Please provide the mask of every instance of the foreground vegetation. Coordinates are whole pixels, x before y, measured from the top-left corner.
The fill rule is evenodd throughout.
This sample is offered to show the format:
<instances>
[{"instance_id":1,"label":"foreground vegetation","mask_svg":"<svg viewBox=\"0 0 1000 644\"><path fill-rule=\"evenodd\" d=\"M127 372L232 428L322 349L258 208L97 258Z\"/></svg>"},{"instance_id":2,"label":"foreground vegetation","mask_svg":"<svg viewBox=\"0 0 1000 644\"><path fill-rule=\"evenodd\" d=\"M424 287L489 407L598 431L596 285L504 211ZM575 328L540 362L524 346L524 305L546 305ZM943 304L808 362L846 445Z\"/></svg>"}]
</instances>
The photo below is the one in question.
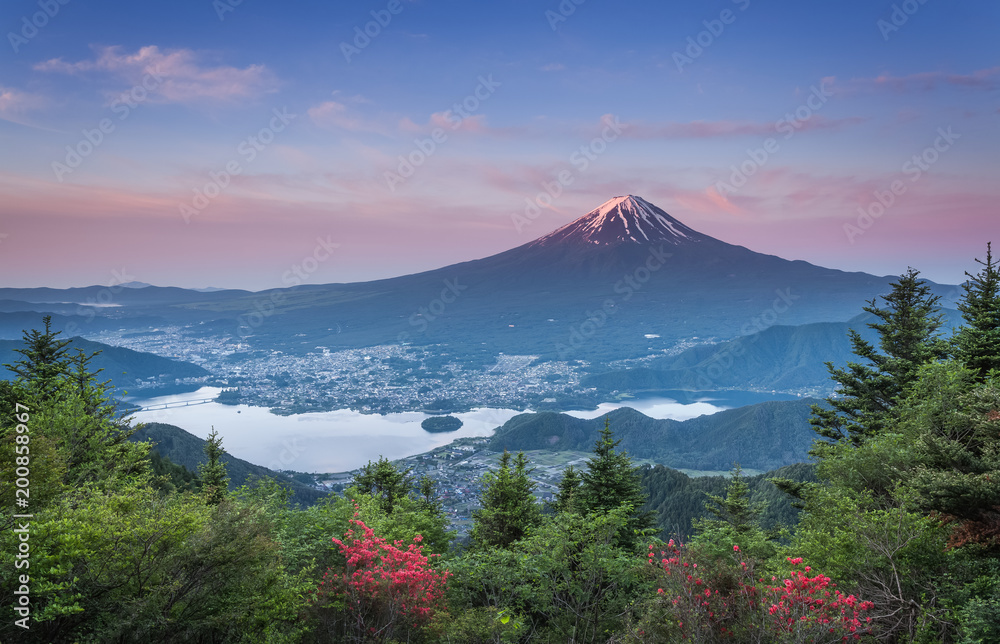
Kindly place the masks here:
<instances>
[{"instance_id":1,"label":"foreground vegetation","mask_svg":"<svg viewBox=\"0 0 1000 644\"><path fill-rule=\"evenodd\" d=\"M990 253L969 280L961 306L965 324L950 338L941 338L936 302L914 270L902 275L882 302L870 302L878 343L850 336L858 362L829 367L841 393L814 409L816 475L772 479L802 510L782 528L736 466L725 494L704 495L709 517L695 520L686 543L656 527L645 490L668 472L637 469L606 422L585 468L567 468L554 501L543 508L535 502L527 457L503 452L498 469L487 474L469 543L455 544L429 478L418 481L384 459L368 465L347 493L304 508L291 505L289 491L273 480L230 492L220 437L211 436L196 480L150 453L150 444L128 440L135 428L117 413L109 392L89 367L90 356L76 351L49 329L27 332L13 382L0 382L0 464L30 481L28 505L14 511L20 479L0 480L0 586L20 612L5 608L0 639L29 642L802 642L867 641L969 643L1000 640L1000 276Z\"/></svg>"}]
</instances>

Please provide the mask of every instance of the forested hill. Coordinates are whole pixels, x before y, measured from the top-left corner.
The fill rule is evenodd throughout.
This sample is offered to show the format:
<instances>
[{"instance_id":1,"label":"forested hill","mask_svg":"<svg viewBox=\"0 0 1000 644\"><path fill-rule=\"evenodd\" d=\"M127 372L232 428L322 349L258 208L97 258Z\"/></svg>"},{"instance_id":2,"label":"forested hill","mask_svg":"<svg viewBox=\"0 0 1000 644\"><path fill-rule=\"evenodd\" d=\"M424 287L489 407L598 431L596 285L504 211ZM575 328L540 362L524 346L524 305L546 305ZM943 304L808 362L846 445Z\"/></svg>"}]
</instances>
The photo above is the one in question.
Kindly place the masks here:
<instances>
[{"instance_id":1,"label":"forested hill","mask_svg":"<svg viewBox=\"0 0 1000 644\"><path fill-rule=\"evenodd\" d=\"M594 387L603 392L625 392L634 393L675 389L702 390L733 388L752 390L798 391L804 390L823 391L835 388L825 362L842 365L855 358L849 332L856 330L865 341L878 342L878 333L867 325L878 320L871 313L863 313L847 322L821 322L794 326L775 325L753 334L717 344L698 345L673 356L666 356L649 362L645 367L591 374L583 379L582 386ZM961 323L960 313L952 309L943 309L944 322L943 329L948 333Z\"/></svg>"},{"instance_id":2,"label":"forested hill","mask_svg":"<svg viewBox=\"0 0 1000 644\"><path fill-rule=\"evenodd\" d=\"M638 471L642 486L648 498L643 510L654 512L662 538L680 537L686 541L693 533L692 518L711 518L705 506L708 494L722 496L733 479L721 476L691 477L679 471L659 465L653 467L643 466ZM815 464L799 463L755 476L744 476L750 495L751 503L766 503L760 519L761 528L770 529L779 525L794 526L798 521L799 511L792 505L793 499L775 486L769 479L776 478L804 482L816 482Z\"/></svg>"},{"instance_id":3,"label":"forested hill","mask_svg":"<svg viewBox=\"0 0 1000 644\"><path fill-rule=\"evenodd\" d=\"M110 379L117 388L129 389L139 380L147 380L151 378L161 380L185 378L196 378L209 375L208 371L197 365L125 348L112 346L78 337L73 337L69 346L70 350L80 349L88 355L97 351L101 352L90 362L93 370L104 369L97 375L100 380ZM14 350L24 348L23 340L0 340L0 364L12 364L22 359L21 355ZM0 379L12 379L15 375L7 369L0 368Z\"/></svg>"},{"instance_id":4,"label":"forested hill","mask_svg":"<svg viewBox=\"0 0 1000 644\"><path fill-rule=\"evenodd\" d=\"M792 401L771 401L728 410L683 421L653 419L631 408L624 407L613 411L608 415L623 448L636 458L653 460L670 467L706 470L728 470L737 462L744 468L766 471L809 460L808 452L816 435L809 426L810 405L821 402L812 398ZM490 442L491 449L516 451L523 450L589 450L604 427L604 417L587 420L553 412L517 415L496 431Z\"/></svg>"},{"instance_id":5,"label":"forested hill","mask_svg":"<svg viewBox=\"0 0 1000 644\"><path fill-rule=\"evenodd\" d=\"M176 426L162 423L145 423L130 439L137 442L148 440L154 442L154 448L160 455L168 458L174 463L181 465L194 472L198 472L198 466L207 461L204 449L206 441ZM244 484L250 484L255 480L265 477L273 477L293 491L292 502L305 506L314 504L326 494L280 473L235 457L227 453L222 456L230 481L230 489L234 489Z\"/></svg>"}]
</instances>

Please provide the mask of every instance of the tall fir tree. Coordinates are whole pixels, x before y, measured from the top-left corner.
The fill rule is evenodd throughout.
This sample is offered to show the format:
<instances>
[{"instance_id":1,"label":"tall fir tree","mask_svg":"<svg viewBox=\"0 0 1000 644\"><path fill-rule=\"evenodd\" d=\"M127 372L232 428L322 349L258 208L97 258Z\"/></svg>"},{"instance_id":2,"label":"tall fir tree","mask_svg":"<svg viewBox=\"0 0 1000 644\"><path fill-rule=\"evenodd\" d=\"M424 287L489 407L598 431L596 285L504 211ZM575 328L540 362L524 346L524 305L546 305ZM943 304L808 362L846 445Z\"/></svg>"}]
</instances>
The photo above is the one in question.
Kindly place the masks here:
<instances>
[{"instance_id":1,"label":"tall fir tree","mask_svg":"<svg viewBox=\"0 0 1000 644\"><path fill-rule=\"evenodd\" d=\"M641 536L653 528L655 521L651 512L641 510L648 498L642 487L637 467L633 466L630 456L624 451L618 452L614 451L621 441L615 440L610 427L610 420L606 417L605 426L596 442L593 450L594 456L588 460L587 468L581 475L581 484L575 496L577 508L584 514L605 514L626 505L630 510L626 522L619 534L618 545L625 547L633 547Z\"/></svg>"},{"instance_id":2,"label":"tall fir tree","mask_svg":"<svg viewBox=\"0 0 1000 644\"><path fill-rule=\"evenodd\" d=\"M390 515L400 499L406 497L410 492L413 486L412 468L401 470L386 458L380 457L377 463L368 462L354 479L354 486L359 492L370 495L376 499L383 511Z\"/></svg>"},{"instance_id":3,"label":"tall fir tree","mask_svg":"<svg viewBox=\"0 0 1000 644\"><path fill-rule=\"evenodd\" d=\"M511 467L511 454L505 450L500 459L498 470L485 473L481 479L482 491L480 495L481 508L474 513L475 524L470 535L474 549L506 548L527 536L530 530L541 523L541 510L533 494L536 484L529 478L528 461L523 452L519 452Z\"/></svg>"},{"instance_id":4,"label":"tall fir tree","mask_svg":"<svg viewBox=\"0 0 1000 644\"><path fill-rule=\"evenodd\" d=\"M733 552L742 552L744 556L750 556L764 561L776 553L775 534L766 532L761 528L761 519L767 507L767 502L755 502L738 463L732 472L732 476L724 495L706 494L707 500L704 505L709 517L692 519L692 527L698 533L693 542L713 557L731 556ZM734 551L734 545L740 549Z\"/></svg>"},{"instance_id":5,"label":"tall fir tree","mask_svg":"<svg viewBox=\"0 0 1000 644\"><path fill-rule=\"evenodd\" d=\"M226 467L222 460L225 451L222 446L222 438L213 427L204 447L204 452L208 461L199 465L199 474L202 481L202 489L208 505L218 505L227 497L228 493L229 478L227 474Z\"/></svg>"},{"instance_id":6,"label":"tall fir tree","mask_svg":"<svg viewBox=\"0 0 1000 644\"><path fill-rule=\"evenodd\" d=\"M44 332L36 329L23 331L24 348L15 349L15 352L21 354L22 358L12 364L3 364L44 401L50 399L60 388L60 378L68 376L70 371L70 360L67 355L70 340L59 339L60 331L52 331L51 316L43 316Z\"/></svg>"},{"instance_id":7,"label":"tall fir tree","mask_svg":"<svg viewBox=\"0 0 1000 644\"><path fill-rule=\"evenodd\" d=\"M421 508L432 513L439 513L442 509L442 503L437 491L437 485L434 480L425 474L420 479L417 484L418 502Z\"/></svg>"},{"instance_id":8,"label":"tall fir tree","mask_svg":"<svg viewBox=\"0 0 1000 644\"><path fill-rule=\"evenodd\" d=\"M706 493L707 499L705 509L715 519L707 519L703 521L712 521L724 523L730 526L736 534L743 534L759 526L760 519L766 507L766 502L755 503L751 501L750 489L742 473L741 467L737 464L732 472L730 482L727 487L725 496Z\"/></svg>"},{"instance_id":9,"label":"tall fir tree","mask_svg":"<svg viewBox=\"0 0 1000 644\"><path fill-rule=\"evenodd\" d=\"M839 383L837 395L826 400L828 407L814 405L810 423L820 436L834 440L849 439L855 446L883 430L894 420L893 408L916 379L919 368L928 361L947 357L948 345L938 334L943 322L938 305L939 297L932 295L930 288L919 276L919 272L911 268L893 283L891 292L883 297L884 308L878 306L876 298L863 308L878 320L867 325L879 334L878 349L852 328L849 332L853 353L867 362L848 362L846 369L835 368L832 363L826 363L832 379Z\"/></svg>"},{"instance_id":10,"label":"tall fir tree","mask_svg":"<svg viewBox=\"0 0 1000 644\"><path fill-rule=\"evenodd\" d=\"M962 300L958 305L965 323L956 333L952 339L955 349L956 357L969 368L977 373L979 382L984 382L992 371L1000 371L1000 263L994 261L991 250L991 243L987 243L986 261L976 258L976 262L982 265L982 269L975 275L965 272L968 279L963 286L965 292Z\"/></svg>"},{"instance_id":11,"label":"tall fir tree","mask_svg":"<svg viewBox=\"0 0 1000 644\"><path fill-rule=\"evenodd\" d=\"M558 486L558 491L555 499L552 505L552 509L556 512L565 512L575 510L577 503L577 496L582 481L579 472L571 465L564 470L563 476Z\"/></svg>"}]
</instances>

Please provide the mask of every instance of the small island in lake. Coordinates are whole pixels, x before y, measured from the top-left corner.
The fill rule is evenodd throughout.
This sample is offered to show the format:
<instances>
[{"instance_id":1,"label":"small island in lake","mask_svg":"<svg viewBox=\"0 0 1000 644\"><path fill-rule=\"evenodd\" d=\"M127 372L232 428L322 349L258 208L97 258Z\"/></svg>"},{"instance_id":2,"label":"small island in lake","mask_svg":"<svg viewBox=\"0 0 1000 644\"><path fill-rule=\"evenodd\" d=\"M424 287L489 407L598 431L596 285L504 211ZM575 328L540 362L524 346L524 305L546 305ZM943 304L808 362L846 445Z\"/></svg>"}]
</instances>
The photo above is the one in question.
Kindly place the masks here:
<instances>
[{"instance_id":1,"label":"small island in lake","mask_svg":"<svg viewBox=\"0 0 1000 644\"><path fill-rule=\"evenodd\" d=\"M453 416L436 416L425 419L420 425L425 431L437 433L440 432L449 432L458 430L463 424L461 420Z\"/></svg>"}]
</instances>

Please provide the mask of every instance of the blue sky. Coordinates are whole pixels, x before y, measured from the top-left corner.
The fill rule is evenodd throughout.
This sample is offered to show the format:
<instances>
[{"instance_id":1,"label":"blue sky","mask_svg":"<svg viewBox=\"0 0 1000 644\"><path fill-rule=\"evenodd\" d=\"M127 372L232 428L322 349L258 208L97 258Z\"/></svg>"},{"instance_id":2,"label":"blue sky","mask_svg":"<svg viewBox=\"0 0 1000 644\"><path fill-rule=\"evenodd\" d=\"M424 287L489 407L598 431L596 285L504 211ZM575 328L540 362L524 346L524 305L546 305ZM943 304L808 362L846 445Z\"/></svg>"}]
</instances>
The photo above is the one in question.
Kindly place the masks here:
<instances>
[{"instance_id":1,"label":"blue sky","mask_svg":"<svg viewBox=\"0 0 1000 644\"><path fill-rule=\"evenodd\" d=\"M268 288L326 238L339 248L309 279L319 284L386 277L488 255L539 237L619 194L639 194L701 232L753 249L843 269L896 275L912 264L936 281L957 282L996 232L998 121L1000 117L1000 6L984 1L800 3L749 0L688 3L518 2L483 4L394 0L353 4L209 0L145 3L15 1L0 9L0 195L0 273L6 286L63 286L108 283L115 271L155 284ZM539 216L520 226L517 221L531 202L542 205ZM418 160L410 177L400 156ZM375 35L355 43L356 28ZM345 56L345 45L365 44Z\"/></svg>"}]
</instances>

